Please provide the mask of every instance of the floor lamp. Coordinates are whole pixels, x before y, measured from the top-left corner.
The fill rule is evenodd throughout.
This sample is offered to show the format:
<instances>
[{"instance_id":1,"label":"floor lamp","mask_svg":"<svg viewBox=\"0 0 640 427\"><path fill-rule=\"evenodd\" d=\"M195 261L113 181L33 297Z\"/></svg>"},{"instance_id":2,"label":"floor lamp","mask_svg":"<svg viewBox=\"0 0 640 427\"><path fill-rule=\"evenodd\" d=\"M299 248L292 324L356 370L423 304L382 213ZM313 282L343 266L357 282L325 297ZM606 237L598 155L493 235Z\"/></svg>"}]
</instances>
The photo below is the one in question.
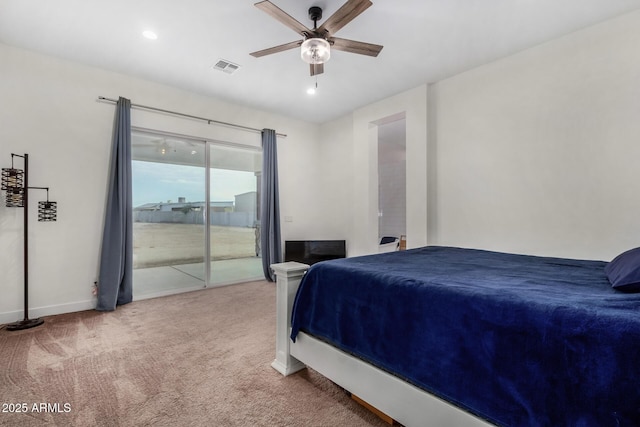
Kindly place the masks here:
<instances>
[{"instance_id":1,"label":"floor lamp","mask_svg":"<svg viewBox=\"0 0 640 427\"><path fill-rule=\"evenodd\" d=\"M29 190L38 189L47 191L47 200L38 202L38 221L56 221L57 217L57 203L49 201L48 187L30 187L28 184L28 154L18 155L12 153L12 164L11 168L2 168L1 181L1 190L6 191L6 207L23 208L24 226L24 311L24 319L7 325L6 329L11 331L32 328L43 324L44 320L39 318L35 319L29 319L28 306L28 196ZM13 164L15 156L23 159L24 169L16 169Z\"/></svg>"}]
</instances>

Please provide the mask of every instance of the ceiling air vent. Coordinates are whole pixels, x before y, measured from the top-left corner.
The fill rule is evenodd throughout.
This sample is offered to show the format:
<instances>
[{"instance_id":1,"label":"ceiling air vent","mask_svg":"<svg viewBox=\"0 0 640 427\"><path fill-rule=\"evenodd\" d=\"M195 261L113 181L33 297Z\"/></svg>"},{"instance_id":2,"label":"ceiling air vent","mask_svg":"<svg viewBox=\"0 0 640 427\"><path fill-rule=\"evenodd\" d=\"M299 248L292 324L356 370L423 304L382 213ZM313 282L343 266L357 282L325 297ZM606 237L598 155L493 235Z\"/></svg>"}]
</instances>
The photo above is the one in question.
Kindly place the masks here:
<instances>
[{"instance_id":1,"label":"ceiling air vent","mask_svg":"<svg viewBox=\"0 0 640 427\"><path fill-rule=\"evenodd\" d=\"M226 60L220 59L219 59L215 65L213 67L214 69L222 71L228 74L232 74L240 68L240 65L231 62Z\"/></svg>"}]
</instances>

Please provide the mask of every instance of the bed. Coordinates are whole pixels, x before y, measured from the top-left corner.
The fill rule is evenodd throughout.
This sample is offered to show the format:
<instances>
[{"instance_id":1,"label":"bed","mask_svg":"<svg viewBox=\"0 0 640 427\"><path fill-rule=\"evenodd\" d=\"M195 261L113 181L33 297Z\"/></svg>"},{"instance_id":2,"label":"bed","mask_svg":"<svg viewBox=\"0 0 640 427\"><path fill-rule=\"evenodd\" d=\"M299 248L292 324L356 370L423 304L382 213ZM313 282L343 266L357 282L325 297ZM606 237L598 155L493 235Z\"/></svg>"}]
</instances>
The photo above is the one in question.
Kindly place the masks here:
<instances>
[{"instance_id":1,"label":"bed","mask_svg":"<svg viewBox=\"0 0 640 427\"><path fill-rule=\"evenodd\" d=\"M411 250L329 261L309 266L292 262L273 265L278 281L276 356L272 366L285 375L309 366L404 425L599 426L640 426L640 292L640 279L627 277L639 273L627 263L640 261L640 251L623 254L611 262L529 256L460 248L430 246Z\"/></svg>"}]
</instances>

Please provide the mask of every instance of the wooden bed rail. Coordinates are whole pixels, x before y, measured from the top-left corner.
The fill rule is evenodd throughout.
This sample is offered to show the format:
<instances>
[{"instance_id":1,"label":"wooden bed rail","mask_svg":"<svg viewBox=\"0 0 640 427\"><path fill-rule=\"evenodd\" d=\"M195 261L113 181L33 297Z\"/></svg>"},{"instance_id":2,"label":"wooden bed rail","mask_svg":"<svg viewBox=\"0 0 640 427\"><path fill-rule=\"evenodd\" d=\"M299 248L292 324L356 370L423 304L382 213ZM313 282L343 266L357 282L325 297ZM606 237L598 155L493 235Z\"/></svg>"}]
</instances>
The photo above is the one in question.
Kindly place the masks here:
<instances>
[{"instance_id":1,"label":"wooden bed rail","mask_svg":"<svg viewBox=\"0 0 640 427\"><path fill-rule=\"evenodd\" d=\"M294 299L299 285L304 275L309 268L309 265L296 262L287 262L270 265L277 278L276 285L277 302L276 311L276 356L271 366L283 375L286 376L296 372L306 367L303 363L291 356L290 351L291 340L289 336L291 328L291 312Z\"/></svg>"}]
</instances>

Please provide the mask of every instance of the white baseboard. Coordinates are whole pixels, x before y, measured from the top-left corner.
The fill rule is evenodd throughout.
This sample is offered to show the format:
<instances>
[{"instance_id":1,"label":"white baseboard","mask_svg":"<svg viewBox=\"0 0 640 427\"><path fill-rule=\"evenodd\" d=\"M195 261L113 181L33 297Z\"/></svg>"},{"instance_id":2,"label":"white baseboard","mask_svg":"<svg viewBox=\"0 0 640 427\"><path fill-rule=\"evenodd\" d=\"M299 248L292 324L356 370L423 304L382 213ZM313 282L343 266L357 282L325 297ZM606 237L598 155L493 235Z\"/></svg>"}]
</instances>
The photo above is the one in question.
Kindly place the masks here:
<instances>
[{"instance_id":1,"label":"white baseboard","mask_svg":"<svg viewBox=\"0 0 640 427\"><path fill-rule=\"evenodd\" d=\"M32 308L29 309L29 318L35 319L41 317L54 315L74 312L94 309L96 304L95 299L90 300L64 304ZM22 310L0 313L0 324L12 323L24 319L24 311Z\"/></svg>"}]
</instances>

